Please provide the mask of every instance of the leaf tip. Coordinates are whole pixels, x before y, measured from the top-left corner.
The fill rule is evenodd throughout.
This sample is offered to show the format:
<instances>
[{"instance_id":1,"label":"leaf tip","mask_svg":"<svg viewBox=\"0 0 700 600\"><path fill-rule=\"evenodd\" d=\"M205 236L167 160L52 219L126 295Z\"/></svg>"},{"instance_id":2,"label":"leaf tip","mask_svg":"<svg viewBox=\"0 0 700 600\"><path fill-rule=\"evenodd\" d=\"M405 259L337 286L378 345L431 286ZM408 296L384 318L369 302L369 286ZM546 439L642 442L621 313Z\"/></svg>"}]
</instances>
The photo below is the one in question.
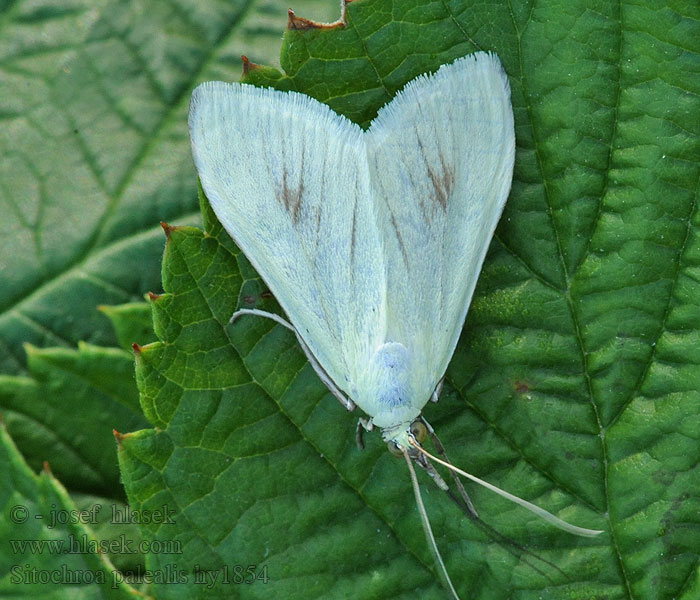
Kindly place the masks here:
<instances>
[{"instance_id":1,"label":"leaf tip","mask_svg":"<svg viewBox=\"0 0 700 600\"><path fill-rule=\"evenodd\" d=\"M241 55L242 65L242 70L244 76L248 75L250 71L259 68L259 65L250 61L246 55Z\"/></svg>"},{"instance_id":2,"label":"leaf tip","mask_svg":"<svg viewBox=\"0 0 700 600\"><path fill-rule=\"evenodd\" d=\"M148 293L148 297L150 301L154 302L156 301L162 297L162 294L156 294L150 291Z\"/></svg>"},{"instance_id":3,"label":"leaf tip","mask_svg":"<svg viewBox=\"0 0 700 600\"><path fill-rule=\"evenodd\" d=\"M167 223L161 220L160 224L164 231L167 239L168 238L169 239L171 232L177 228L176 226L172 226Z\"/></svg>"},{"instance_id":4,"label":"leaf tip","mask_svg":"<svg viewBox=\"0 0 700 600\"><path fill-rule=\"evenodd\" d=\"M47 474L53 476L53 475L52 471L50 467L49 461L44 461L43 464L43 471Z\"/></svg>"},{"instance_id":5,"label":"leaf tip","mask_svg":"<svg viewBox=\"0 0 700 600\"><path fill-rule=\"evenodd\" d=\"M132 342L132 348L134 352L137 356L141 354L142 348L138 343L134 342L133 344Z\"/></svg>"}]
</instances>

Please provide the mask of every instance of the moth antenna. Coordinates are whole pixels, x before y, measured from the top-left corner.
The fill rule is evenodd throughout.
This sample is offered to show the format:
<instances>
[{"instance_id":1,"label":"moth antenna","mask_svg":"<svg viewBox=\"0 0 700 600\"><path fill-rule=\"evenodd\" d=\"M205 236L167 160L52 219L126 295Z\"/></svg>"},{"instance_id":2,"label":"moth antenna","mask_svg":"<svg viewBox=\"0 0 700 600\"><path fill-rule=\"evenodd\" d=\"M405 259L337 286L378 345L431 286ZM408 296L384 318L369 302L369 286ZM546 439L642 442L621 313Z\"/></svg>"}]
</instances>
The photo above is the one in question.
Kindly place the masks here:
<instances>
[{"instance_id":1,"label":"moth antenna","mask_svg":"<svg viewBox=\"0 0 700 600\"><path fill-rule=\"evenodd\" d=\"M496 493L501 496L523 507L532 512L547 522L563 530L576 535L587 537L592 537L604 532L601 530L593 530L572 525L560 519L551 513L521 498L507 492L458 468L448 462L442 460L432 455L421 447L417 442L409 438L409 443L417 450L432 460Z\"/></svg>"},{"instance_id":2,"label":"moth antenna","mask_svg":"<svg viewBox=\"0 0 700 600\"><path fill-rule=\"evenodd\" d=\"M444 490L447 495L463 513L467 517L486 533L504 545L506 551L552 583L555 583L553 579L526 558L515 552L514 548L521 552L531 556L557 571L566 578L566 573L555 564L543 558L500 532L480 519L461 481L453 471L449 471L460 493L456 495L446 484L425 455L417 454L413 458L419 466L425 469L439 487ZM444 447L429 422L422 415L420 418L432 439L438 453L446 462L450 462L446 454Z\"/></svg>"},{"instance_id":3,"label":"moth antenna","mask_svg":"<svg viewBox=\"0 0 700 600\"><path fill-rule=\"evenodd\" d=\"M408 466L415 498L417 507L419 511L425 535L429 545L439 565L441 571L448 585L450 591L454 599L461 600L456 591L452 583L436 543L430 524L428 516L423 503L418 482L417 477L410 458L406 450L401 449Z\"/></svg>"},{"instance_id":4,"label":"moth antenna","mask_svg":"<svg viewBox=\"0 0 700 600\"><path fill-rule=\"evenodd\" d=\"M479 518L474 518L463 499L459 496L455 495L452 490L446 490L446 494L450 499L462 512L466 516L493 540L501 544L504 549L511 555L531 568L540 575L548 580L553 585L556 583L548 574L531 562L525 557L517 553L514 549L519 551L534 558L558 572L562 576L567 577L567 574L555 564L530 550L525 546L508 537L501 533L496 529Z\"/></svg>"}]
</instances>

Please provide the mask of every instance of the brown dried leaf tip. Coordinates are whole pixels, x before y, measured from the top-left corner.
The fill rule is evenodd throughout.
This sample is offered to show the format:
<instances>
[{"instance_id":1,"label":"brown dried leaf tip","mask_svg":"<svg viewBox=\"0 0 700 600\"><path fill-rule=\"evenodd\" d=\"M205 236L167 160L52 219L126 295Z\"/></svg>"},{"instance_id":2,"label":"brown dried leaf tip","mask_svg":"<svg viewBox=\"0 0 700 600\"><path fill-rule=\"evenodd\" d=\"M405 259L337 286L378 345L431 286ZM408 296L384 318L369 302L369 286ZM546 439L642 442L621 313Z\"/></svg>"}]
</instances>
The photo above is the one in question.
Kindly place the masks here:
<instances>
[{"instance_id":1,"label":"brown dried leaf tip","mask_svg":"<svg viewBox=\"0 0 700 600\"><path fill-rule=\"evenodd\" d=\"M122 441L125 436L126 435L122 434L115 429L112 430L113 434L119 446L121 447L122 443Z\"/></svg>"},{"instance_id":2,"label":"brown dried leaf tip","mask_svg":"<svg viewBox=\"0 0 700 600\"><path fill-rule=\"evenodd\" d=\"M141 353L142 349L142 347L137 343L133 343L132 346L132 348L135 354L138 355Z\"/></svg>"},{"instance_id":3,"label":"brown dried leaf tip","mask_svg":"<svg viewBox=\"0 0 700 600\"><path fill-rule=\"evenodd\" d=\"M161 220L160 224L163 229L165 233L167 238L169 239L170 235L171 232L178 228L175 226L171 226L167 223Z\"/></svg>"},{"instance_id":4,"label":"brown dried leaf tip","mask_svg":"<svg viewBox=\"0 0 700 600\"><path fill-rule=\"evenodd\" d=\"M150 301L155 301L159 299L163 295L156 294L152 292L149 291L148 294Z\"/></svg>"},{"instance_id":5,"label":"brown dried leaf tip","mask_svg":"<svg viewBox=\"0 0 700 600\"><path fill-rule=\"evenodd\" d=\"M241 55L242 62L242 66L243 76L247 75L252 70L259 68L259 65L250 61L246 55Z\"/></svg>"},{"instance_id":6,"label":"brown dried leaf tip","mask_svg":"<svg viewBox=\"0 0 700 600\"><path fill-rule=\"evenodd\" d=\"M352 0L341 0L341 12L339 20L329 23L323 23L300 17L297 17L292 9L288 9L288 18L287 29L290 30L328 29L341 28L345 28L347 23L346 18L346 6Z\"/></svg>"}]
</instances>

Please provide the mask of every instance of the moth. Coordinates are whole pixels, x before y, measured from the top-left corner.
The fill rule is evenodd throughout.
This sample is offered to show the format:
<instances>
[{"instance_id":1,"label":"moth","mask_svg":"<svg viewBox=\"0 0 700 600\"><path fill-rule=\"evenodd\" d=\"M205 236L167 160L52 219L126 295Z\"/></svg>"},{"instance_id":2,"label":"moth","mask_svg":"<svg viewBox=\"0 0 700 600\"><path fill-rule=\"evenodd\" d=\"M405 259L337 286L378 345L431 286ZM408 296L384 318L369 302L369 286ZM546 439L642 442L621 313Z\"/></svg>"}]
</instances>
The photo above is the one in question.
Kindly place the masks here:
<instances>
[{"instance_id":1,"label":"moth","mask_svg":"<svg viewBox=\"0 0 700 600\"><path fill-rule=\"evenodd\" d=\"M323 104L303 94L264 89L237 83L207 82L194 89L188 120L194 161L204 191L218 219L272 291L288 318L254 309L238 310L232 319L248 314L269 317L292 330L320 379L348 410L358 407L367 415L359 419L358 432L379 428L390 449L406 458L426 535L453 596L457 597L439 553L423 506L412 462L425 469L443 490L448 487L431 463L436 460L574 533L593 536L599 532L569 525L543 510L470 475L425 451L421 442L429 434L445 460L443 448L421 412L430 399L437 401L443 378L461 332L481 267L511 187L515 150L514 124L508 79L496 54L479 52L442 66L435 74L418 76L383 107L366 131ZM473 509L460 483L460 494Z\"/></svg>"}]
</instances>

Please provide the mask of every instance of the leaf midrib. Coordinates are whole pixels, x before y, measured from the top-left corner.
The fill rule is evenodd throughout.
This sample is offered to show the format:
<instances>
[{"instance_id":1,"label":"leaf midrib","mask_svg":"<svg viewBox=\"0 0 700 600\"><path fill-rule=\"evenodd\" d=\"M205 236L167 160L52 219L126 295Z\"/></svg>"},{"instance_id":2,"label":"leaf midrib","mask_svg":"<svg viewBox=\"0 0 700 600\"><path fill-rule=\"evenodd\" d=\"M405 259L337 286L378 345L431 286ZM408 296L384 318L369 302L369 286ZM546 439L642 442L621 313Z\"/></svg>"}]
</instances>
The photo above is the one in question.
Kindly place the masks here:
<instances>
[{"instance_id":1,"label":"leaf midrib","mask_svg":"<svg viewBox=\"0 0 700 600\"><path fill-rule=\"evenodd\" d=\"M582 372L586 385L587 393L597 425L603 460L603 486L606 505L604 514L607 521L611 539L622 581L628 598L633 599L630 581L625 566L619 542L611 516L611 502L608 483L609 475L609 465L607 445L604 438L605 429L603 425L598 405L595 398L584 339L581 331L579 315L571 297L571 289L572 275L569 271L563 253L561 239L553 216L551 194L543 167L543 163L539 147L537 130L527 89L523 60L522 41L522 33L517 24L511 1L507 0L514 29L518 40L518 54L520 77L528 120L532 134L537 167L542 181L544 193L547 204L547 213L556 242L558 259L565 279L566 287L564 295L574 327L574 331L581 358ZM611 133L609 159L612 160L612 149L617 131L617 109L621 94L621 77L618 81L615 120ZM620 6L619 52L621 52L622 38L621 2ZM596 218L591 227L589 240L593 236L598 222ZM598 211L602 211L603 195L598 201ZM529 24L534 8L534 2L527 19Z\"/></svg>"}]
</instances>

